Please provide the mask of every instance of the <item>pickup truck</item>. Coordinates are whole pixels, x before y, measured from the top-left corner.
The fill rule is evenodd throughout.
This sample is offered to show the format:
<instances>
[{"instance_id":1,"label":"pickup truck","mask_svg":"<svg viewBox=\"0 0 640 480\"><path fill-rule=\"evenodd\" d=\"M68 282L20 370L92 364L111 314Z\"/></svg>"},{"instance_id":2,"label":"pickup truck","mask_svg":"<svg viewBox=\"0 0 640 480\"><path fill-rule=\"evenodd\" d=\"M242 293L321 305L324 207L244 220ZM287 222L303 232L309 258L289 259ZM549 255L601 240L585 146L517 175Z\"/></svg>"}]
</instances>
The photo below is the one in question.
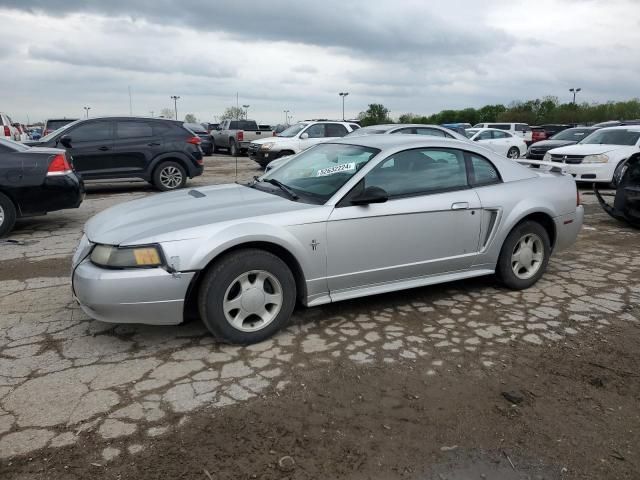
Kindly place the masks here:
<instances>
[{"instance_id":1,"label":"pickup truck","mask_svg":"<svg viewBox=\"0 0 640 480\"><path fill-rule=\"evenodd\" d=\"M246 153L249 145L252 141L274 136L271 130L265 131L260 129L254 120L223 120L216 129L210 132L213 142L213 152L218 152L220 148L226 149L233 157L241 153Z\"/></svg>"}]
</instances>

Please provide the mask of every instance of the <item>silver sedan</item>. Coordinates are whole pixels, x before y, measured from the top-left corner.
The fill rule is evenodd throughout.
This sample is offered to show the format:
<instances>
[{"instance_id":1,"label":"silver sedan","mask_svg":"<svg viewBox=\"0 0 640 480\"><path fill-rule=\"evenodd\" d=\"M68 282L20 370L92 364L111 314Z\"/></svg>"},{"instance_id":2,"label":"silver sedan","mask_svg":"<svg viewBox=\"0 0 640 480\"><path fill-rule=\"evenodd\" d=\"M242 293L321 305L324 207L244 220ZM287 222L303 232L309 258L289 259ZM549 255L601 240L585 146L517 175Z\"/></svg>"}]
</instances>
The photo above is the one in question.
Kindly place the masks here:
<instances>
[{"instance_id":1,"label":"silver sedan","mask_svg":"<svg viewBox=\"0 0 640 480\"><path fill-rule=\"evenodd\" d=\"M73 291L85 312L98 320L121 323L179 324L187 311L196 311L213 334L223 341L244 344L264 340L288 323L296 303L310 307L370 295L493 274L508 288L523 289L533 285L543 274L552 253L574 244L584 216L573 178L556 171L528 168L466 141L413 135L376 135L351 138L320 144L296 156L290 162L249 184L218 185L157 195L115 206L91 218L73 260Z\"/></svg>"}]
</instances>

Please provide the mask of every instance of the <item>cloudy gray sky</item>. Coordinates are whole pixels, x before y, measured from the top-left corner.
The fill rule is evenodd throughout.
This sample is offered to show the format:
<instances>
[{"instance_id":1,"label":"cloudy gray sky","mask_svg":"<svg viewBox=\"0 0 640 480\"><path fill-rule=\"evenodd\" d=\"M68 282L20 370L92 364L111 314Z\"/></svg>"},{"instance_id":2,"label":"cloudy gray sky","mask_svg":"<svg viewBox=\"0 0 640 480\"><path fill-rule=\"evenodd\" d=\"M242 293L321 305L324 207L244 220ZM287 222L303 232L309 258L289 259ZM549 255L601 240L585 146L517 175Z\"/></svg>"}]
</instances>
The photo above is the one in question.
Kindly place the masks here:
<instances>
[{"instance_id":1,"label":"cloudy gray sky","mask_svg":"<svg viewBox=\"0 0 640 480\"><path fill-rule=\"evenodd\" d=\"M0 110L23 122L54 116L80 117L86 104L94 115L128 114L129 110L128 86L132 90L133 114L147 115L173 105L169 95L180 95L179 116L191 112L203 121L211 121L227 107L235 104L238 91L240 104L250 104L249 116L270 124L283 120L283 109L292 111L295 119L341 116L340 91L347 91L346 116L353 117L370 103L383 103L396 116L408 112L429 114L447 108L459 108L552 95L568 100L570 86L583 87L579 99L591 102L640 97L640 0L441 0L283 1L244 2L221 0L0 0Z\"/></svg>"}]
</instances>

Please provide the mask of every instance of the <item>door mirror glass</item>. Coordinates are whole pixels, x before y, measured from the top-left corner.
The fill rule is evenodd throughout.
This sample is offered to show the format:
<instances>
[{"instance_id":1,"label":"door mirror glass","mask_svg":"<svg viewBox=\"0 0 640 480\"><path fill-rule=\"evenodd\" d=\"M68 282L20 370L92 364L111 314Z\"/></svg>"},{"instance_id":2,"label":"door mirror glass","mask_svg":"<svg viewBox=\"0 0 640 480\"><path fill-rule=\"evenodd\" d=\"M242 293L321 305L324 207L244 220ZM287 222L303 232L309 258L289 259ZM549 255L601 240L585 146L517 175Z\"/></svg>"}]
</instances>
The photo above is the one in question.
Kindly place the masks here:
<instances>
[{"instance_id":1,"label":"door mirror glass","mask_svg":"<svg viewBox=\"0 0 640 480\"><path fill-rule=\"evenodd\" d=\"M383 203L387 201L389 197L387 192L383 189L379 187L375 186L371 186L364 189L364 191L355 197L350 200L353 205L366 205L376 203Z\"/></svg>"},{"instance_id":2,"label":"door mirror glass","mask_svg":"<svg viewBox=\"0 0 640 480\"><path fill-rule=\"evenodd\" d=\"M64 135L59 139L59 143L63 145L64 147L68 148L72 148L71 142L73 141L69 135Z\"/></svg>"},{"instance_id":3,"label":"door mirror glass","mask_svg":"<svg viewBox=\"0 0 640 480\"><path fill-rule=\"evenodd\" d=\"M305 132L300 135L300 139L304 140L309 138L309 134Z\"/></svg>"}]
</instances>

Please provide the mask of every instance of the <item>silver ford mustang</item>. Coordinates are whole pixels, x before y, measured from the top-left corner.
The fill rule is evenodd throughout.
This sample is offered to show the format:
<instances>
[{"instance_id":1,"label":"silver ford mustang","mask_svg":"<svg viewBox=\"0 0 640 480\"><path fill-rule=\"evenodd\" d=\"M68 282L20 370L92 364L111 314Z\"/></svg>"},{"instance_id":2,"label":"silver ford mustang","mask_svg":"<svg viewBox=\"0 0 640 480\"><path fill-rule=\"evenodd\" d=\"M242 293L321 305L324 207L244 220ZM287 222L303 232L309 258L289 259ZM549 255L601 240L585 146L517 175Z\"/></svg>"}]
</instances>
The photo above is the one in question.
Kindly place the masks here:
<instances>
[{"instance_id":1,"label":"silver ford mustang","mask_svg":"<svg viewBox=\"0 0 640 480\"><path fill-rule=\"evenodd\" d=\"M308 307L359 297L495 273L506 288L525 289L535 283L545 271L551 253L573 245L584 218L573 177L556 172L528 168L463 140L407 135L382 135L351 138L320 144L300 154L286 164L249 184L218 185L157 195L111 207L89 220L73 260L73 293L87 314L99 320L118 323L179 324L188 311L196 311L213 334L224 341L243 344L264 340L288 323L297 301Z\"/></svg>"}]
</instances>

